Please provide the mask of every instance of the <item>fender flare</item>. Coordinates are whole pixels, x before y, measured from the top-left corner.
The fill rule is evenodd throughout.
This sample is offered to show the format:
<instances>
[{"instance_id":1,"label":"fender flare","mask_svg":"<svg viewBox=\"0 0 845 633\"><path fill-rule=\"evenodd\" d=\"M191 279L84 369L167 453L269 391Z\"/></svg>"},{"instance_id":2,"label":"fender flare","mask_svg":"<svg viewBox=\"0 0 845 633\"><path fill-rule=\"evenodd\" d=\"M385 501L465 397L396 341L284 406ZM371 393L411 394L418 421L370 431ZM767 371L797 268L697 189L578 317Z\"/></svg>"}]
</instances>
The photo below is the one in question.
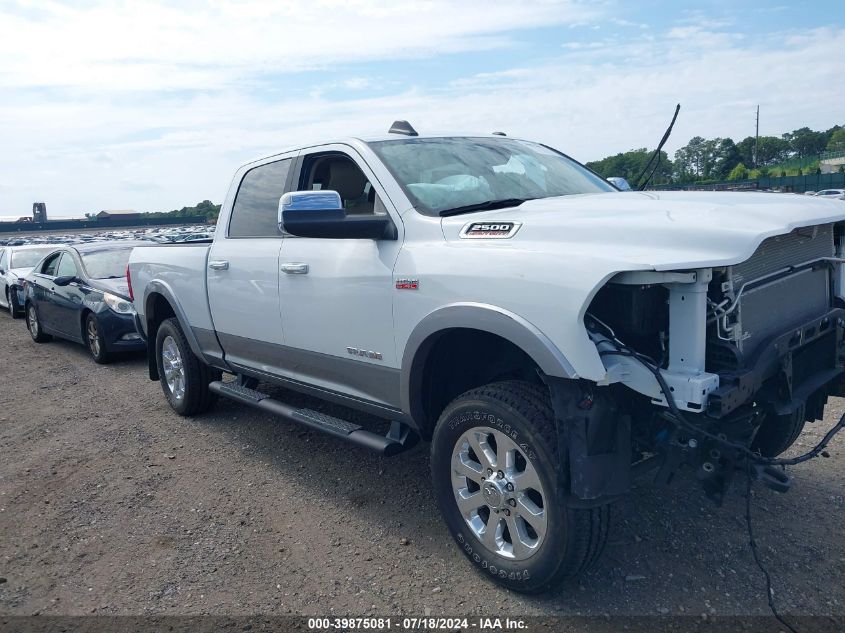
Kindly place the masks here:
<instances>
[{"instance_id":1,"label":"fender flare","mask_svg":"<svg viewBox=\"0 0 845 633\"><path fill-rule=\"evenodd\" d=\"M171 306L193 353L200 359L205 358L183 308L176 298L175 294L170 286L159 280L155 280L148 283L144 291L144 315L143 324L146 332L148 355L152 377L154 365L157 369L155 355L155 338L151 337L149 329L150 311L150 299L153 294L161 295Z\"/></svg>"},{"instance_id":2,"label":"fender flare","mask_svg":"<svg viewBox=\"0 0 845 633\"><path fill-rule=\"evenodd\" d=\"M562 378L575 379L579 375L565 356L542 331L521 316L493 305L471 302L461 302L447 305L430 312L416 326L407 340L402 358L400 382L400 396L402 410L416 420L422 420L419 390L422 383L420 375L431 347L441 333L451 329L462 328L488 332L511 342L528 355L546 375Z\"/></svg>"}]
</instances>

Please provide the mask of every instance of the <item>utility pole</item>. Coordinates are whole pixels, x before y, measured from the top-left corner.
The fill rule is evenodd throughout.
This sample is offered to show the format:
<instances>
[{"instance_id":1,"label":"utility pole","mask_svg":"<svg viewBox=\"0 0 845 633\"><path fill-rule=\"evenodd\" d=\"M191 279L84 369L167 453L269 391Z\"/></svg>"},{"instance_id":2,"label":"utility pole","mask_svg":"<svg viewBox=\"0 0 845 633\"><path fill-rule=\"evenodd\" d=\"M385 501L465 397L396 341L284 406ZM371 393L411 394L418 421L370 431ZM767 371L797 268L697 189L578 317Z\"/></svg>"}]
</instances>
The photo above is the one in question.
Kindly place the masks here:
<instances>
[{"instance_id":1,"label":"utility pole","mask_svg":"<svg viewBox=\"0 0 845 633\"><path fill-rule=\"evenodd\" d=\"M753 167L756 169L758 165L759 147L759 105L757 105L756 112L756 123L755 136L754 159L754 163Z\"/></svg>"}]
</instances>

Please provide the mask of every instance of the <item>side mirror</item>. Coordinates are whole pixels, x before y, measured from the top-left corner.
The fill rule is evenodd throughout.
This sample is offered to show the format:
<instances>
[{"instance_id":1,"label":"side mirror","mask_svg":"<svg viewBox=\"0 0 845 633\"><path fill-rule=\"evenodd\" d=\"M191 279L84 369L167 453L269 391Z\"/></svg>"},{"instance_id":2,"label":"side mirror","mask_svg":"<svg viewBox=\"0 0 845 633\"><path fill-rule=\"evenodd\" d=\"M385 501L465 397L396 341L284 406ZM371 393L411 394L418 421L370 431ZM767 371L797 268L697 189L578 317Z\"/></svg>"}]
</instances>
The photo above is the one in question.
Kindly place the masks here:
<instances>
[{"instance_id":1,"label":"side mirror","mask_svg":"<svg viewBox=\"0 0 845 633\"><path fill-rule=\"evenodd\" d=\"M63 276L57 277L52 281L57 286L66 286L77 279L73 276L68 276Z\"/></svg>"},{"instance_id":2,"label":"side mirror","mask_svg":"<svg viewBox=\"0 0 845 633\"><path fill-rule=\"evenodd\" d=\"M395 240L398 236L394 225L387 215L348 215L342 206L341 198L336 191L326 190L312 191L288 192L281 197L279 205L279 225L282 230L292 235L303 237L335 239L379 239Z\"/></svg>"},{"instance_id":3,"label":"side mirror","mask_svg":"<svg viewBox=\"0 0 845 633\"><path fill-rule=\"evenodd\" d=\"M620 190L623 191L633 191L630 185L626 179L622 177L608 177L607 180L609 182Z\"/></svg>"}]
</instances>

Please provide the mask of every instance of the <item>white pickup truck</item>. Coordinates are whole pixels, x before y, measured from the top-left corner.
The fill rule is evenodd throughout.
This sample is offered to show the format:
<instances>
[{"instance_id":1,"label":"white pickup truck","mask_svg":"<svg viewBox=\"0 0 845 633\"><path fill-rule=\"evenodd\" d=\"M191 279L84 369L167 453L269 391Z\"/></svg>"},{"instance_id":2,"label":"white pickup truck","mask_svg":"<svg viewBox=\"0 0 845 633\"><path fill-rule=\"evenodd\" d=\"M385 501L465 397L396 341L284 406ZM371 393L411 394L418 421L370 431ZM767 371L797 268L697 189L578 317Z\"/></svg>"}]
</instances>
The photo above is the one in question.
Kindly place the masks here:
<instances>
[{"instance_id":1,"label":"white pickup truck","mask_svg":"<svg viewBox=\"0 0 845 633\"><path fill-rule=\"evenodd\" d=\"M580 572L597 559L607 539L610 503L627 492L632 475L653 469L656 481L668 483L682 467L697 474L707 494L719 501L735 472L754 463L756 476L774 488L788 489L789 478L763 465L792 445L806 421L820 419L829 394L838 393L843 364L845 207L842 202L784 194L621 192L572 159L544 145L500 135L424 136L398 121L386 136L305 146L247 164L238 170L222 207L213 243L135 248L128 269L140 331L149 341L149 372L180 415L201 414L221 395L391 456L422 439L430 441L433 490L448 527L464 554L485 574L511 589L536 593ZM267 395L266 384L286 387L391 421L386 435L316 410L298 408Z\"/></svg>"}]
</instances>

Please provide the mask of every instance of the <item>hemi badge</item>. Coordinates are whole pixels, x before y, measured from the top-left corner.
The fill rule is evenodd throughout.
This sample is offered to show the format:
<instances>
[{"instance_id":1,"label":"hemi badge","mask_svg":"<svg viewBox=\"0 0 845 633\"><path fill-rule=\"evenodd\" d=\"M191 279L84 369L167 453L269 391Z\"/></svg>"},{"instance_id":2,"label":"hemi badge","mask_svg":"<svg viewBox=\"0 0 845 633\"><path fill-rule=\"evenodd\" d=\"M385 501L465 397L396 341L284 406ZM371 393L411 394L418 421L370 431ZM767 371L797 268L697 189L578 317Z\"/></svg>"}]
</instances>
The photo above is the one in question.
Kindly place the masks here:
<instances>
[{"instance_id":1,"label":"hemi badge","mask_svg":"<svg viewBox=\"0 0 845 633\"><path fill-rule=\"evenodd\" d=\"M419 279L409 279L403 278L401 279L397 279L395 285L396 289L401 290L419 290Z\"/></svg>"}]
</instances>

